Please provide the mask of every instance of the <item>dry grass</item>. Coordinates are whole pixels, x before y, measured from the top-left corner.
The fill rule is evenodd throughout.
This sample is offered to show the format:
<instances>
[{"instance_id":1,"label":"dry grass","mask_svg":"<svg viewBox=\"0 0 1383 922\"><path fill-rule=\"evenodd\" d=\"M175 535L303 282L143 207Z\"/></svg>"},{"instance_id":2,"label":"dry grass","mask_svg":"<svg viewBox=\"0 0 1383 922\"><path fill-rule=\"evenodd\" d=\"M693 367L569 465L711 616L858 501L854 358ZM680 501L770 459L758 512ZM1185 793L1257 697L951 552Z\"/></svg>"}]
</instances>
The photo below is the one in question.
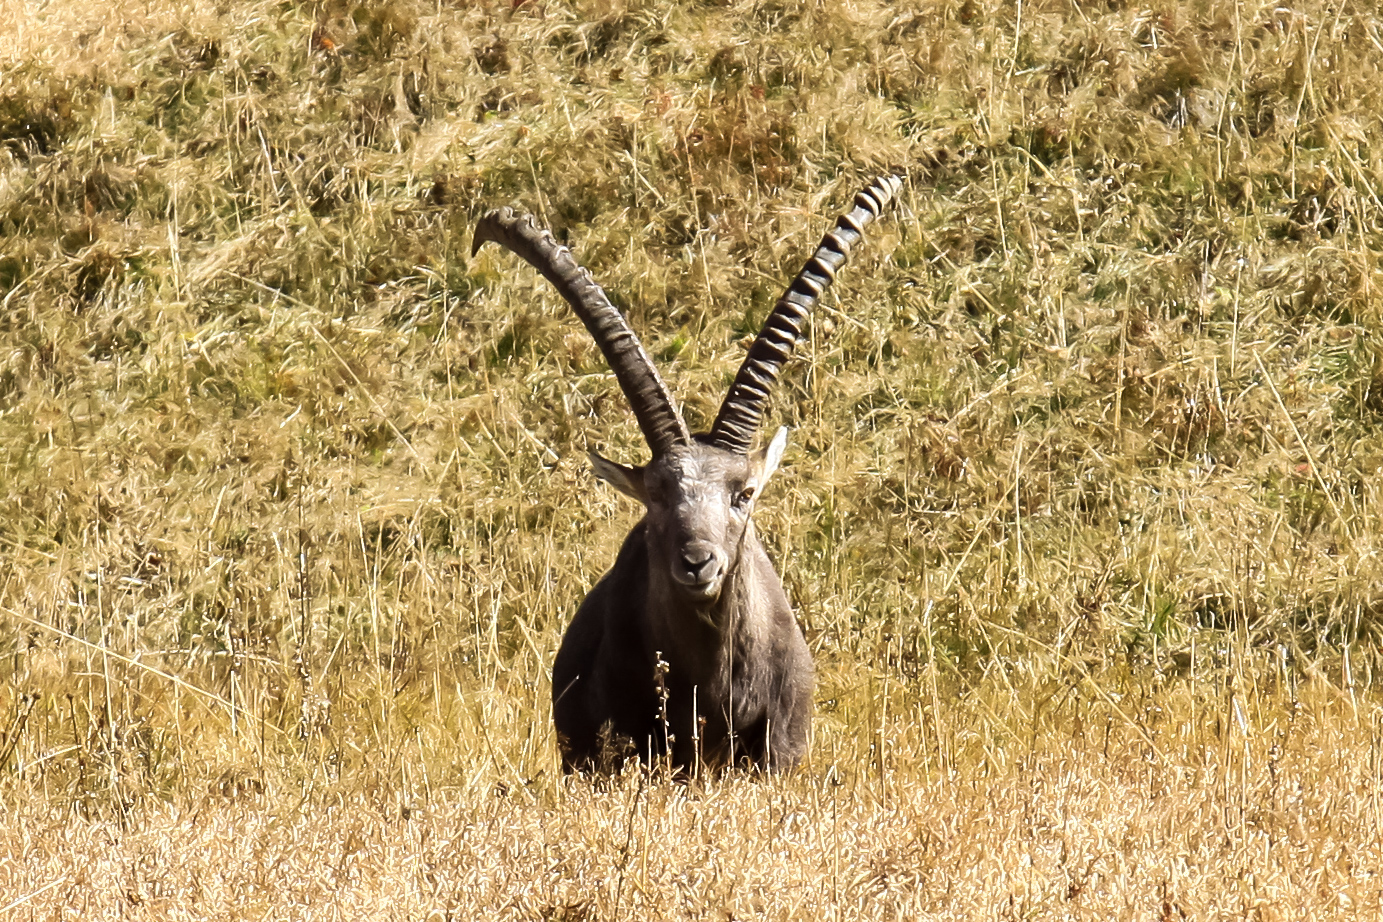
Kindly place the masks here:
<instances>
[{"instance_id":1,"label":"dry grass","mask_svg":"<svg viewBox=\"0 0 1383 922\"><path fill-rule=\"evenodd\" d=\"M1355 2L931 3L557 3L112 3L0 1L0 617L11 640L0 646L0 904L11 916L267 917L945 917L1332 918L1380 913L1378 641L1383 634L1383 312L1379 292L1383 16ZM901 212L877 229L826 300L770 414L794 435L760 522L821 665L812 765L787 779L725 779L687 788L629 774L604 791L558 777L546 675L563 626L637 514L585 472L585 446L639 460L638 433L595 349L542 280L497 252L469 258L469 228L485 209L516 203L554 227L627 310L697 427L705 424L779 288L856 189L883 168L906 173Z\"/></svg>"},{"instance_id":2,"label":"dry grass","mask_svg":"<svg viewBox=\"0 0 1383 922\"><path fill-rule=\"evenodd\" d=\"M533 791L503 785L438 787L419 802L392 788L367 788L319 801L286 786L243 783L141 804L117 819L76 821L62 802L11 807L0 837L0 892L12 894L19 917L135 918L545 918L848 918L1331 919L1376 917L1383 894L1377 730L1350 717L1347 708L1317 700L1294 711L1253 714L1257 728L1225 717L1245 704L1233 696L1197 702L1183 691L1174 714L1151 708L1137 728L1116 722L1083 704L1065 708L1066 732L1034 733L1019 725L964 759L964 769L927 766L914 750L887 750L887 771L819 769L781 779L726 778L687 786L645 779L632 770L602 791L579 779ZM970 714L946 719L955 743L974 725Z\"/></svg>"}]
</instances>

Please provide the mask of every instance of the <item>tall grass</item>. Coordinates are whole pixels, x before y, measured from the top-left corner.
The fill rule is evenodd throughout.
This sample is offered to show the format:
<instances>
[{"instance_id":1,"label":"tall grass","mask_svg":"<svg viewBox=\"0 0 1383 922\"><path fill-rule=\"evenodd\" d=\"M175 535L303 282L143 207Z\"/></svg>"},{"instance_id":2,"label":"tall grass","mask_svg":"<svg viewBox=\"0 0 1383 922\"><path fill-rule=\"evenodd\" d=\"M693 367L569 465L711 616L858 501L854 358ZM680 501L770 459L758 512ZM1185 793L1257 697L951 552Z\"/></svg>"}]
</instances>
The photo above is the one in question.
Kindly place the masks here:
<instances>
[{"instance_id":1,"label":"tall grass","mask_svg":"<svg viewBox=\"0 0 1383 922\"><path fill-rule=\"evenodd\" d=\"M498 3L0 2L0 616L9 639L0 644L0 907L37 919L70 907L92 917L466 917L484 912L543 918L1017 916L1338 918L1379 912L1378 644L1383 630L1383 300L1379 296L1383 18L1365 3L955 2ZM561 631L639 513L586 473L585 447L637 462L646 450L597 350L544 281L494 252L469 256L470 229L483 211L511 203L553 228L627 312L697 428L708 424L749 340L790 275L857 189L889 168L907 176L899 213L876 227L823 304L769 414L793 430L785 465L758 516L820 665L812 763L787 779L724 778L686 789L629 773L602 789L559 778L546 682Z\"/></svg>"}]
</instances>

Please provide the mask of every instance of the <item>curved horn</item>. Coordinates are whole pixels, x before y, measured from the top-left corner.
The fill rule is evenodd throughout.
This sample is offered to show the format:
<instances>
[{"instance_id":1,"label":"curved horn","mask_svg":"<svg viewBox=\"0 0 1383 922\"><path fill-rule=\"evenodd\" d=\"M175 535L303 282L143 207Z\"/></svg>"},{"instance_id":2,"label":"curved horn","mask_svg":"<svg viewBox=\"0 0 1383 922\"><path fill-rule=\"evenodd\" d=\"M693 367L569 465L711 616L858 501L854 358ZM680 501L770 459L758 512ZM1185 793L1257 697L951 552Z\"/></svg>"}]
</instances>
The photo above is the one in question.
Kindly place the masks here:
<instances>
[{"instance_id":1,"label":"curved horn","mask_svg":"<svg viewBox=\"0 0 1383 922\"><path fill-rule=\"evenodd\" d=\"M768 396L782 366L790 356L801 335L806 320L821 294L834 280L836 273L845 262L853 245L861 239L864 228L880 214L901 188L902 180L898 175L878 178L855 197L853 210L841 216L774 307L732 383L708 437L712 444L742 454L747 453L758 427Z\"/></svg>"},{"instance_id":2,"label":"curved horn","mask_svg":"<svg viewBox=\"0 0 1383 922\"><path fill-rule=\"evenodd\" d=\"M557 244L549 232L537 227L530 215L517 215L508 207L482 216L473 235L472 256L487 241L497 242L515 253L539 271L569 303L588 330L610 366L635 415L642 432L654 456L663 455L669 448L690 442L690 436L668 390L632 329L586 270L576 263L567 248Z\"/></svg>"}]
</instances>

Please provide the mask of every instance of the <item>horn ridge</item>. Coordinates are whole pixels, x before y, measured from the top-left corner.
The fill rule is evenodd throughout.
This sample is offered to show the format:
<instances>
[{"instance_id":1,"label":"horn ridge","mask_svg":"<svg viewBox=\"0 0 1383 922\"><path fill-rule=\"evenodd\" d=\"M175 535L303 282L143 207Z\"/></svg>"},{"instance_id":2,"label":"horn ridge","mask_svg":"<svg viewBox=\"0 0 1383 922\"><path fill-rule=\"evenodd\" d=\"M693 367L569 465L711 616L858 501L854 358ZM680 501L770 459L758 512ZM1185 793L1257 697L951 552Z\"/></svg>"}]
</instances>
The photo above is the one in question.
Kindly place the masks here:
<instances>
[{"instance_id":1,"label":"horn ridge","mask_svg":"<svg viewBox=\"0 0 1383 922\"><path fill-rule=\"evenodd\" d=\"M473 236L472 257L487 240L505 246L540 272L560 293L586 327L608 363L635 416L646 441L655 457L664 454L674 446L690 443L690 435L670 393L633 330L586 269L577 264L567 247L559 245L548 230L538 227L532 216L504 208L488 213L478 221Z\"/></svg>"},{"instance_id":2,"label":"horn ridge","mask_svg":"<svg viewBox=\"0 0 1383 922\"><path fill-rule=\"evenodd\" d=\"M902 179L897 176L881 176L854 196L852 211L841 215L775 305L739 370L729 389L707 439L712 444L741 455L748 452L761 420L768 397L781 369L800 339L805 322L820 296L832 283L854 245L862 238L865 227L877 218L902 188Z\"/></svg>"}]
</instances>

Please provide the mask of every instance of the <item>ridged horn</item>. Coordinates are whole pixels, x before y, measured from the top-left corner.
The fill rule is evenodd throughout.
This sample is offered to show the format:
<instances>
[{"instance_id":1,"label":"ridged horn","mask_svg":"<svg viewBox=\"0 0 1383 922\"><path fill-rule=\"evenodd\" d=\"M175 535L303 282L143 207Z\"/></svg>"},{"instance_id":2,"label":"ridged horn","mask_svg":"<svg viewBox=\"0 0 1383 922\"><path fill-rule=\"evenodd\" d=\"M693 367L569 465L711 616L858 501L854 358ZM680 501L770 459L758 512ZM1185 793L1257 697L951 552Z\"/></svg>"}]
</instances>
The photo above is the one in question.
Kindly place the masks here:
<instances>
[{"instance_id":1,"label":"ridged horn","mask_svg":"<svg viewBox=\"0 0 1383 922\"><path fill-rule=\"evenodd\" d=\"M538 228L530 215L517 215L508 207L485 214L477 224L473 237L472 256L487 240L499 243L532 265L556 288L584 324L605 357L629 403L649 447L655 457L690 441L690 436L671 395L634 332L587 270L578 265L567 248L558 244L547 230Z\"/></svg>"},{"instance_id":2,"label":"ridged horn","mask_svg":"<svg viewBox=\"0 0 1383 922\"><path fill-rule=\"evenodd\" d=\"M749 451L771 390L783 365L791 355L802 334L803 327L814 305L845 262L853 245L861 239L865 227L874 220L896 195L902 184L899 176L881 176L855 197L853 210L839 217L833 230L827 233L818 248L778 301L752 346L726 396L708 436L708 441L724 449L743 454Z\"/></svg>"}]
</instances>

